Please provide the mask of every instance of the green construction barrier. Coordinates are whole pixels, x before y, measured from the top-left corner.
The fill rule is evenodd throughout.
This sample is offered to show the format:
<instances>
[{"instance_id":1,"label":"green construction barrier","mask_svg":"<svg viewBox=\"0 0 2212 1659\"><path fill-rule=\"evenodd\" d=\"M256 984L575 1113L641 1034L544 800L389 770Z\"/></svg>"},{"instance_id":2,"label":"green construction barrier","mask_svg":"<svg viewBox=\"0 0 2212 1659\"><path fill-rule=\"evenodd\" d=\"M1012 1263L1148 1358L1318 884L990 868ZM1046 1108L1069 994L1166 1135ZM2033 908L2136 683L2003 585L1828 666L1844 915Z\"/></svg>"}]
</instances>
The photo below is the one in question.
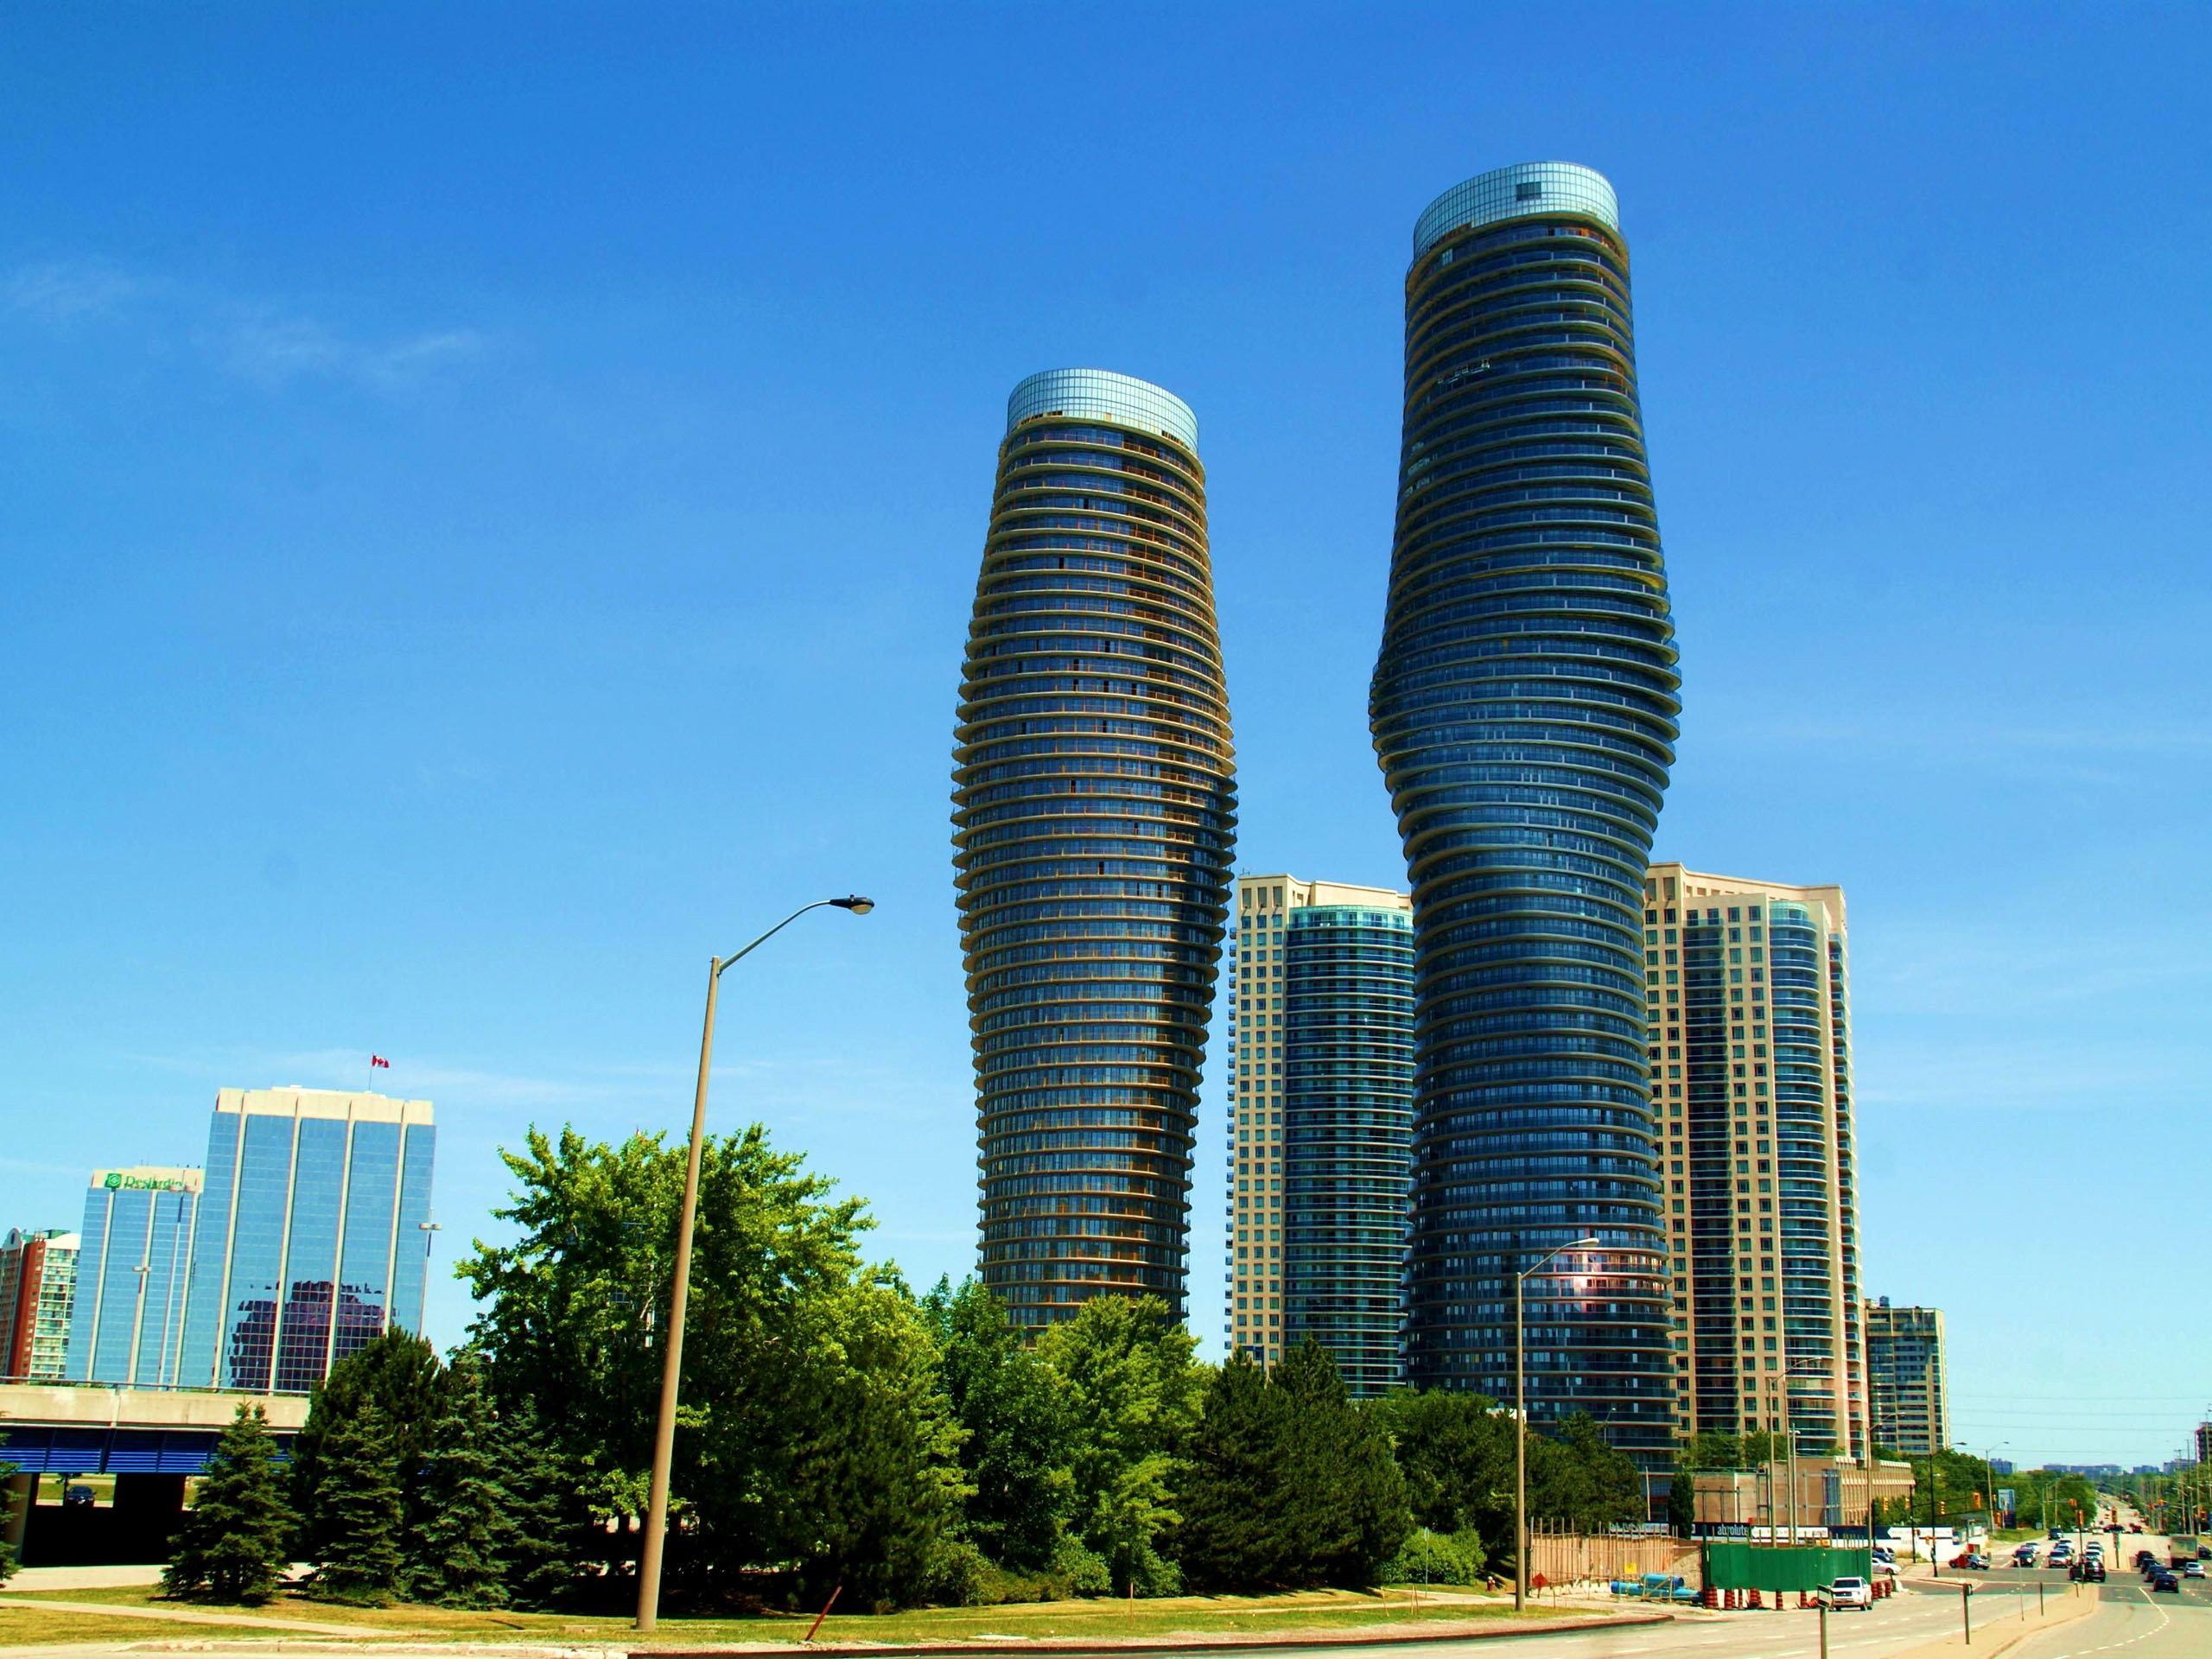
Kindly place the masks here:
<instances>
[{"instance_id":1,"label":"green construction barrier","mask_svg":"<svg viewBox=\"0 0 2212 1659\"><path fill-rule=\"evenodd\" d=\"M1823 1545L1768 1545L1713 1541L1704 1547L1704 1584L1710 1588L1789 1592L1814 1591L1841 1576L1871 1577L1871 1552L1866 1548L1834 1548Z\"/></svg>"}]
</instances>

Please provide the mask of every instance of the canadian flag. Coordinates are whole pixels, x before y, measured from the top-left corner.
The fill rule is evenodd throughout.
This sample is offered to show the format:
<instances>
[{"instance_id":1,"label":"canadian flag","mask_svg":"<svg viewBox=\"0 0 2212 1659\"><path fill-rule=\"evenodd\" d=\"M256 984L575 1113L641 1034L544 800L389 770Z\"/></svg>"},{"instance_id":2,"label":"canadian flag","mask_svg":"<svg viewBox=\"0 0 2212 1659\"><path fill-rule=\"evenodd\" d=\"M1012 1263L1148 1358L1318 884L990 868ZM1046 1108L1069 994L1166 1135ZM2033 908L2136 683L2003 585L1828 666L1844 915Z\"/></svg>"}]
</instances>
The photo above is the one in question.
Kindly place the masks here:
<instances>
[{"instance_id":1,"label":"canadian flag","mask_svg":"<svg viewBox=\"0 0 2212 1659\"><path fill-rule=\"evenodd\" d=\"M389 1060L379 1055L372 1054L370 1064L372 1068L381 1068L389 1069L390 1065Z\"/></svg>"}]
</instances>

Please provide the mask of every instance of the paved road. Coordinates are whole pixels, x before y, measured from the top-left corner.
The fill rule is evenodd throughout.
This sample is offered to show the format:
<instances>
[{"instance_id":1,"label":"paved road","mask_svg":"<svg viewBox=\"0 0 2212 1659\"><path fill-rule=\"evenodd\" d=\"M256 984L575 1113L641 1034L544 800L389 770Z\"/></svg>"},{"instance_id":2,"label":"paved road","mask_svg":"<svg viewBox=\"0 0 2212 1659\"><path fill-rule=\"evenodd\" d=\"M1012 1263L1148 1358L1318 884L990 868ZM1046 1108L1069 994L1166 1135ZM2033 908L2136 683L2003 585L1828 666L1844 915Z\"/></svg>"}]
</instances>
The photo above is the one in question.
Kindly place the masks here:
<instances>
[{"instance_id":1,"label":"paved road","mask_svg":"<svg viewBox=\"0 0 2212 1659\"><path fill-rule=\"evenodd\" d=\"M2212 1653L2212 1594L2201 1581L2188 1581L2179 1595L2153 1594L2136 1582L2114 1579L2106 1586L2102 1606L2088 1618L2023 1643L2009 1651L2006 1659L2202 1659Z\"/></svg>"}]
</instances>

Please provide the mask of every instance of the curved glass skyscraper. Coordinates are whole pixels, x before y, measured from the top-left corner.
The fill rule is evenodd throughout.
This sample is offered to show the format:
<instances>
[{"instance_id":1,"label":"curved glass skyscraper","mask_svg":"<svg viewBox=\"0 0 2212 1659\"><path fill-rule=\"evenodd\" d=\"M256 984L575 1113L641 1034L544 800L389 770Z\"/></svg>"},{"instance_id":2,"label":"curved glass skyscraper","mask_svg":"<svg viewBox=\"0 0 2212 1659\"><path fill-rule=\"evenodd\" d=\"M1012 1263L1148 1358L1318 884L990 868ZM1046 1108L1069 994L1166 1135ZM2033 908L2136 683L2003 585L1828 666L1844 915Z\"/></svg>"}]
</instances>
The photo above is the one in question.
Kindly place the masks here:
<instances>
[{"instance_id":1,"label":"curved glass skyscraper","mask_svg":"<svg viewBox=\"0 0 2212 1659\"><path fill-rule=\"evenodd\" d=\"M1406 288L1405 407L1396 529L1385 630L1370 702L1372 733L1397 814L1414 895L1419 998L1413 1230L1408 1261L1409 1365L1414 1382L1511 1394L1515 1275L1555 1248L1594 1235L1602 1249L1563 1256L1529 1282L1528 1358L1530 1414L1540 1421L1586 1409L1622 1447L1656 1457L1669 1446L1668 1325L1654 1122L1645 1067L1642 886L1677 729L1675 652L1641 425L1632 343L1628 257L1610 184L1589 168L1541 162L1494 170L1444 193L1419 218Z\"/></svg>"},{"instance_id":2,"label":"curved glass skyscraper","mask_svg":"<svg viewBox=\"0 0 2212 1659\"><path fill-rule=\"evenodd\" d=\"M1097 1294L1159 1294L1181 1316L1197 1090L1225 918L1236 811L1230 734L1211 584L1196 419L1186 404L1153 385L1099 370L1061 370L1028 377L1012 393L963 671L954 777L956 865L978 1088L982 1278L1024 1327L1055 1322Z\"/></svg>"}]
</instances>

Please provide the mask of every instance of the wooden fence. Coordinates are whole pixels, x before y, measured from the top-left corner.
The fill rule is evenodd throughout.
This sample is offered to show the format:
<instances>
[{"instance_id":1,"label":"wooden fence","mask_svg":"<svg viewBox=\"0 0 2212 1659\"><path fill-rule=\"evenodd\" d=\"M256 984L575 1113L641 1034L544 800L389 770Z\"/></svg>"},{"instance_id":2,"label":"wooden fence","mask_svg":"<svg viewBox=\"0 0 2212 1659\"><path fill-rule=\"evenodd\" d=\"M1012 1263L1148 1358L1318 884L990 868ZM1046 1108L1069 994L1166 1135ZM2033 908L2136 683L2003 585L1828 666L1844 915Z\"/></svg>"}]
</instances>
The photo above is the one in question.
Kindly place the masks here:
<instances>
[{"instance_id":1,"label":"wooden fence","mask_svg":"<svg viewBox=\"0 0 2212 1659\"><path fill-rule=\"evenodd\" d=\"M1533 1522L1529 1557L1532 1575L1540 1575L1547 1584L1564 1587L1598 1586L1650 1573L1681 1575L1693 1587L1702 1587L1698 1543L1666 1535L1593 1535L1554 1529Z\"/></svg>"}]
</instances>

